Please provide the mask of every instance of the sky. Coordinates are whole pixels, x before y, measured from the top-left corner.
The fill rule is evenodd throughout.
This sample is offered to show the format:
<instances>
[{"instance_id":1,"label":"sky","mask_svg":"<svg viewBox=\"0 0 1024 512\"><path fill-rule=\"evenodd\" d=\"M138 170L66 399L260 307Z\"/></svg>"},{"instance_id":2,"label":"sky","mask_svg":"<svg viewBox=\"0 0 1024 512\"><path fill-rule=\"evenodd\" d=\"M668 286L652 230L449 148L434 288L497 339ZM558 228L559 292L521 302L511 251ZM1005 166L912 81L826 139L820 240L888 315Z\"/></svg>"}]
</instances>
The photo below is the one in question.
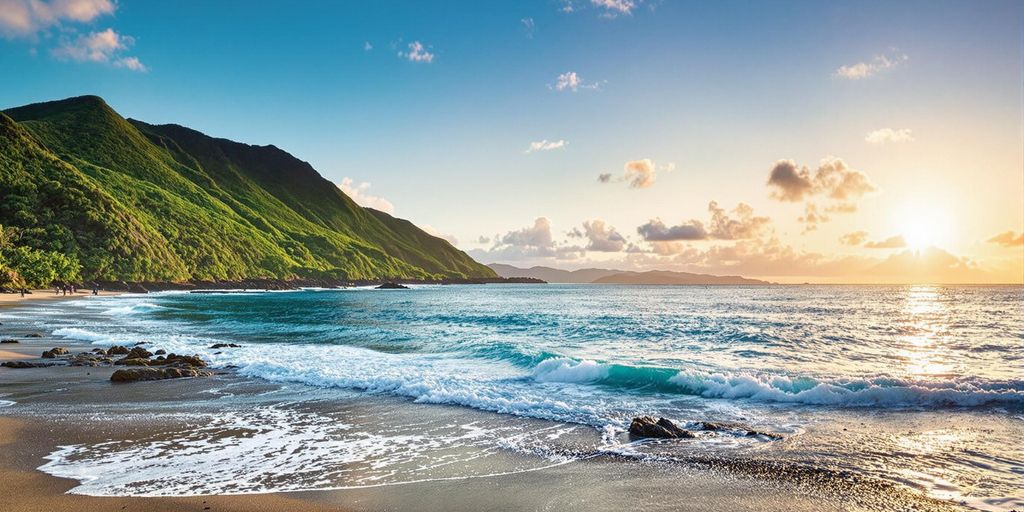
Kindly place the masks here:
<instances>
[{"instance_id":1,"label":"sky","mask_svg":"<svg viewBox=\"0 0 1024 512\"><path fill-rule=\"evenodd\" d=\"M1015 1L903 2L555 0L504 2L299 2L74 0L0 0L0 108L87 94L101 95L120 114L154 123L178 123L211 135L253 144L273 144L308 162L361 204L391 212L449 240L479 261L567 268L661 269L765 278L780 282L1024 282L1024 3Z\"/></svg>"}]
</instances>

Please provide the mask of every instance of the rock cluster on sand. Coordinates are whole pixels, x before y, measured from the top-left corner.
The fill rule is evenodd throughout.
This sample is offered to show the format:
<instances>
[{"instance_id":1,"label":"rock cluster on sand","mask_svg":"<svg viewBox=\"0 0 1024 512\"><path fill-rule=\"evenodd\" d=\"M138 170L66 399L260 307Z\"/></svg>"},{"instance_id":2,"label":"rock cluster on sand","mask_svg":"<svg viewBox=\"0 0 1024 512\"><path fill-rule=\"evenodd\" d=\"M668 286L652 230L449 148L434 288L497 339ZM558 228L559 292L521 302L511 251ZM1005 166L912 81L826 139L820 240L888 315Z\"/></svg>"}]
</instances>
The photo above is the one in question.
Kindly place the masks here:
<instances>
[{"instance_id":1,"label":"rock cluster on sand","mask_svg":"<svg viewBox=\"0 0 1024 512\"><path fill-rule=\"evenodd\" d=\"M656 421L651 416L642 416L633 418L629 428L630 434L640 437L673 439L684 438L696 438L694 434L677 426L671 421L665 418L660 418Z\"/></svg>"},{"instance_id":2,"label":"rock cluster on sand","mask_svg":"<svg viewBox=\"0 0 1024 512\"><path fill-rule=\"evenodd\" d=\"M24 361L8 361L0 364L0 366L15 369L19 369L34 368L54 366L56 363L36 363Z\"/></svg>"},{"instance_id":3,"label":"rock cluster on sand","mask_svg":"<svg viewBox=\"0 0 1024 512\"><path fill-rule=\"evenodd\" d=\"M56 347L50 350L46 351L42 353L41 357L45 359L51 359L68 354L68 349L61 347Z\"/></svg>"},{"instance_id":4,"label":"rock cluster on sand","mask_svg":"<svg viewBox=\"0 0 1024 512\"><path fill-rule=\"evenodd\" d=\"M115 365L129 367L116 370L109 379L114 382L127 382L157 380L176 378L210 376L212 372L205 370L207 363L197 355L180 355L172 353L168 354L163 350L156 350L154 354L139 344L130 348L123 346L113 346L108 349L95 348L90 352L83 352L72 356L65 347L56 347L42 353L41 359L61 359L69 366L85 366L90 367ZM0 365L7 368L18 369L57 366L56 362L8 361Z\"/></svg>"},{"instance_id":5,"label":"rock cluster on sand","mask_svg":"<svg viewBox=\"0 0 1024 512\"><path fill-rule=\"evenodd\" d=\"M171 367L159 368L143 367L117 370L111 376L110 380L113 382L129 382L159 380L176 378L208 376L210 372L186 366L187 367Z\"/></svg>"}]
</instances>

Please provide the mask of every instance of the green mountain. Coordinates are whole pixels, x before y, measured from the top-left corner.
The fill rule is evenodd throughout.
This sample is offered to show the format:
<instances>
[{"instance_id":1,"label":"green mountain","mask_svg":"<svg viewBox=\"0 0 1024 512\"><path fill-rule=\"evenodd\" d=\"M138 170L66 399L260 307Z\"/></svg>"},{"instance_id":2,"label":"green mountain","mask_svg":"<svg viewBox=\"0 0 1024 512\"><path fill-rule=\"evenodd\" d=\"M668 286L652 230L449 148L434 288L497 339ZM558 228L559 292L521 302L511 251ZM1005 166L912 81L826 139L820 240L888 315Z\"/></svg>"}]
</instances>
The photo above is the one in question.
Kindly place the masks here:
<instances>
[{"instance_id":1,"label":"green mountain","mask_svg":"<svg viewBox=\"0 0 1024 512\"><path fill-rule=\"evenodd\" d=\"M228 280L257 278L424 279L496 277L494 272L440 238L429 235L411 223L371 209L361 208L308 164L273 146L254 146L216 138L176 125L154 125L122 118L99 97L85 96L9 109L0 114L0 223L7 237L0 236L0 247L20 247L43 254L63 255L80 265L83 279L142 281Z\"/></svg>"}]
</instances>

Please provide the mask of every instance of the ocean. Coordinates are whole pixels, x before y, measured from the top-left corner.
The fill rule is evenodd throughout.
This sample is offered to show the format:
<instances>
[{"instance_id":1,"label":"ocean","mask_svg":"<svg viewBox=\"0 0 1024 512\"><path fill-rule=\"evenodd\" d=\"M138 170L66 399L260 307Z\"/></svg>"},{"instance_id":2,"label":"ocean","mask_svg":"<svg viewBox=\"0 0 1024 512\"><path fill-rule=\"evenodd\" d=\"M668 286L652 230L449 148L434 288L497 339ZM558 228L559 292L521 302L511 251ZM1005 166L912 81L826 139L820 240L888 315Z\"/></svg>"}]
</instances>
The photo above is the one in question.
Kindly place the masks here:
<instances>
[{"instance_id":1,"label":"ocean","mask_svg":"<svg viewBox=\"0 0 1024 512\"><path fill-rule=\"evenodd\" d=\"M1024 289L1018 286L716 286L527 285L423 286L405 290L350 289L198 294L171 292L48 303L10 310L4 316L68 340L101 346L147 342L171 352L200 354L218 368L232 369L249 384L227 383L199 413L205 420L173 441L186 450L167 452L168 434L146 442L69 445L51 454L43 471L80 480L75 492L99 495L180 495L360 487L475 476L488 471L527 471L607 455L650 463L718 461L719 465L779 463L889 482L932 497L991 511L1024 508ZM699 433L697 439L656 443L638 441L625 434L631 418L641 415L665 417ZM334 402L379 404L372 414L389 418L386 430L360 412L322 406ZM517 462L490 469L487 459L513 451ZM231 387L274 384L266 393L234 393ZM211 349L213 343L237 343L241 348ZM708 430L701 422L715 422L721 428ZM225 435L243 429L253 435Z\"/></svg>"}]
</instances>

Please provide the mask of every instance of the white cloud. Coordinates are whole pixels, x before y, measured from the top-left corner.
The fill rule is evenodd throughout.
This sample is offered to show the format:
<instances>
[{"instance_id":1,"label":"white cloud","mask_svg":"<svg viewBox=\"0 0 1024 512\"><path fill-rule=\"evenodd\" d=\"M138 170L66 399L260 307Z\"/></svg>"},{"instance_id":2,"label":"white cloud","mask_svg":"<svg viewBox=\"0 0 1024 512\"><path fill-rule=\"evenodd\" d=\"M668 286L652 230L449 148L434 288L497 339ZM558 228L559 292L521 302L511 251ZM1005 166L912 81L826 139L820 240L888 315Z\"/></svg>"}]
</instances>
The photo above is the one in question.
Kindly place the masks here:
<instances>
[{"instance_id":1,"label":"white cloud","mask_svg":"<svg viewBox=\"0 0 1024 512\"><path fill-rule=\"evenodd\" d=\"M102 15L112 14L116 9L116 4L111 0L0 0L0 34L8 38L33 36L41 30L66 22L89 22Z\"/></svg>"},{"instance_id":2,"label":"white cloud","mask_svg":"<svg viewBox=\"0 0 1024 512\"><path fill-rule=\"evenodd\" d=\"M865 137L865 141L872 144L897 143L915 141L911 130L906 128L902 129L882 128L868 133Z\"/></svg>"},{"instance_id":3,"label":"white cloud","mask_svg":"<svg viewBox=\"0 0 1024 512\"><path fill-rule=\"evenodd\" d=\"M370 41L365 41L363 47L364 51L370 51L374 48Z\"/></svg>"},{"instance_id":4,"label":"white cloud","mask_svg":"<svg viewBox=\"0 0 1024 512\"><path fill-rule=\"evenodd\" d=\"M910 59L906 54L898 53L891 51L890 53L877 55L870 61L864 62L860 62L850 65L844 65L839 68L833 73L833 77L854 80L864 79L884 71L898 67Z\"/></svg>"},{"instance_id":5,"label":"white cloud","mask_svg":"<svg viewBox=\"0 0 1024 512\"><path fill-rule=\"evenodd\" d=\"M626 247L626 240L622 235L618 233L614 227L606 225L605 221L595 219L594 220L583 222L584 234L588 240L588 244L586 250L601 252L620 252Z\"/></svg>"},{"instance_id":6,"label":"white cloud","mask_svg":"<svg viewBox=\"0 0 1024 512\"><path fill-rule=\"evenodd\" d=\"M58 47L51 50L51 54L57 59L84 62L110 63L115 66L141 72L148 70L137 57L125 57L119 56L134 43L134 38L120 34L109 28L99 32L92 32L86 35L80 35L73 40L65 39Z\"/></svg>"},{"instance_id":7,"label":"white cloud","mask_svg":"<svg viewBox=\"0 0 1024 512\"><path fill-rule=\"evenodd\" d=\"M549 141L546 139L539 141L531 142L529 148L524 152L531 153L539 151L547 151L559 149L563 149L568 143L566 140Z\"/></svg>"},{"instance_id":8,"label":"white cloud","mask_svg":"<svg viewBox=\"0 0 1024 512\"><path fill-rule=\"evenodd\" d=\"M414 41L408 44L408 52L399 52L398 55L412 62L423 63L429 64L433 62L435 54L427 50L425 46L419 41Z\"/></svg>"},{"instance_id":9,"label":"white cloud","mask_svg":"<svg viewBox=\"0 0 1024 512\"><path fill-rule=\"evenodd\" d=\"M567 91L576 92L581 89L588 90L594 90L598 89L600 84L586 81L573 71L569 71L558 75L555 85L549 85L549 88L559 91Z\"/></svg>"},{"instance_id":10,"label":"white cloud","mask_svg":"<svg viewBox=\"0 0 1024 512\"><path fill-rule=\"evenodd\" d=\"M390 214L394 214L394 207L392 203L386 199L368 194L367 192L371 186L370 182L355 183L351 178L345 177L338 186L341 190L360 206L372 208Z\"/></svg>"},{"instance_id":11,"label":"white cloud","mask_svg":"<svg viewBox=\"0 0 1024 512\"><path fill-rule=\"evenodd\" d=\"M527 38L532 39L536 31L536 27L534 19L531 16L526 18L522 18L520 21L524 28L525 34Z\"/></svg>"},{"instance_id":12,"label":"white cloud","mask_svg":"<svg viewBox=\"0 0 1024 512\"><path fill-rule=\"evenodd\" d=\"M614 17L620 14L629 15L639 2L632 0L591 0L592 5L602 8L606 10L603 15L607 17Z\"/></svg>"}]
</instances>

